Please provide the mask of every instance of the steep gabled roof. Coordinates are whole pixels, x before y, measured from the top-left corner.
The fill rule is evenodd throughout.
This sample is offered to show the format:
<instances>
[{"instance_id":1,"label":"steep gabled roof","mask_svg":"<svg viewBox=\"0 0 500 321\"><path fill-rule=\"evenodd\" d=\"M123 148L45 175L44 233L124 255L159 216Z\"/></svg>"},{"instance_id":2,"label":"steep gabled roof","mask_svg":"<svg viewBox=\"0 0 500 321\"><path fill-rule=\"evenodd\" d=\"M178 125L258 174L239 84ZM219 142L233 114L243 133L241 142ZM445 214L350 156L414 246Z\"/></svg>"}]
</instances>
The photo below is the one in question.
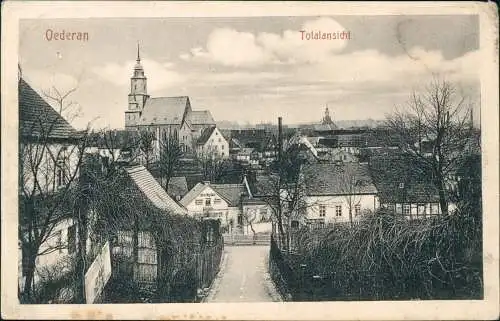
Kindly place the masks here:
<instances>
[{"instance_id":1,"label":"steep gabled roof","mask_svg":"<svg viewBox=\"0 0 500 321\"><path fill-rule=\"evenodd\" d=\"M187 214L187 210L175 202L159 184L147 169L141 165L133 166L125 168L126 171L131 179L148 200L155 206L160 209L168 211L174 214L182 215Z\"/></svg>"},{"instance_id":2,"label":"steep gabled roof","mask_svg":"<svg viewBox=\"0 0 500 321\"><path fill-rule=\"evenodd\" d=\"M161 97L149 98L146 102L140 120L139 125L180 125L182 122L186 111L190 106L189 97L185 96L181 96L177 97Z\"/></svg>"},{"instance_id":3,"label":"steep gabled roof","mask_svg":"<svg viewBox=\"0 0 500 321\"><path fill-rule=\"evenodd\" d=\"M439 198L437 188L431 183L431 174L423 169L417 172L417 167L409 160L397 155L383 155L379 157L372 157L371 162L371 167L372 176L379 192L379 196L381 203L387 202L390 203L411 203L409 202L421 203L436 202Z\"/></svg>"},{"instance_id":4,"label":"steep gabled roof","mask_svg":"<svg viewBox=\"0 0 500 321\"><path fill-rule=\"evenodd\" d=\"M313 163L304 165L303 170L304 180L307 195L335 195L358 194L376 194L377 190L372 181L367 164L351 163L347 163L338 165L331 163Z\"/></svg>"},{"instance_id":5,"label":"steep gabled roof","mask_svg":"<svg viewBox=\"0 0 500 321\"><path fill-rule=\"evenodd\" d=\"M194 125L214 125L216 124L209 110L204 110L200 111L191 111L191 112L188 117L189 117L189 122Z\"/></svg>"},{"instance_id":6,"label":"steep gabled roof","mask_svg":"<svg viewBox=\"0 0 500 321\"><path fill-rule=\"evenodd\" d=\"M201 183L199 182L180 200L180 202L183 206L187 206L203 191L206 187L207 186L203 183Z\"/></svg>"},{"instance_id":7,"label":"steep gabled roof","mask_svg":"<svg viewBox=\"0 0 500 321\"><path fill-rule=\"evenodd\" d=\"M199 145L205 145L208 140L211 136L214 131L215 131L216 127L214 125L213 127L209 127L204 129L201 133L200 137L198 138L197 143Z\"/></svg>"},{"instance_id":8,"label":"steep gabled roof","mask_svg":"<svg viewBox=\"0 0 500 321\"><path fill-rule=\"evenodd\" d=\"M21 78L19 81L18 91L19 99L19 133L21 137L32 138L36 137L61 138L73 138L78 132L53 108L27 83Z\"/></svg>"}]
</instances>

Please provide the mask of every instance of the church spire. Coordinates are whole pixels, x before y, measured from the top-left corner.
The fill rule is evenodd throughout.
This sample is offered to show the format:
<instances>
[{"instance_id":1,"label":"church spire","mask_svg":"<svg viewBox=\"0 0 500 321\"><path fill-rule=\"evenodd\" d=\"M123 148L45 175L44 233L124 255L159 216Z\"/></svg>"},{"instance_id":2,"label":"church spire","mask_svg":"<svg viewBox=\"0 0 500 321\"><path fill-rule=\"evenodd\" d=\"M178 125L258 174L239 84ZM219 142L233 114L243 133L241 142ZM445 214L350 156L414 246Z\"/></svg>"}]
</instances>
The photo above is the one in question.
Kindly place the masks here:
<instances>
[{"instance_id":1,"label":"church spire","mask_svg":"<svg viewBox=\"0 0 500 321\"><path fill-rule=\"evenodd\" d=\"M333 122L329 113L328 105L327 107L326 105L325 112L324 116L322 120L322 124L333 124Z\"/></svg>"},{"instance_id":2,"label":"church spire","mask_svg":"<svg viewBox=\"0 0 500 321\"><path fill-rule=\"evenodd\" d=\"M140 50L139 43L137 43L137 60L136 58L137 63L140 63Z\"/></svg>"}]
</instances>

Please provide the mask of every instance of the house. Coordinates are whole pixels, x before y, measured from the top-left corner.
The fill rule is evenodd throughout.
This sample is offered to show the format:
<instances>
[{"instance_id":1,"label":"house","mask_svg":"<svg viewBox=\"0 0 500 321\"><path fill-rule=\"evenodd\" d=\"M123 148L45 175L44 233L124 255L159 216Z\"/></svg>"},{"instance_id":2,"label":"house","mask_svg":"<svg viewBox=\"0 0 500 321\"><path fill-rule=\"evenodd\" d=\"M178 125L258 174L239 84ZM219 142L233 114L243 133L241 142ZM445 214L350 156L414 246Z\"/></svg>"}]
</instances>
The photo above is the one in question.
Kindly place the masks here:
<instances>
[{"instance_id":1,"label":"house","mask_svg":"<svg viewBox=\"0 0 500 321\"><path fill-rule=\"evenodd\" d=\"M204 218L221 220L221 226L228 226L235 227L242 222L241 213L241 206L242 196L246 195L246 190L244 184L215 184L205 181L206 182L196 184L180 201L180 204L186 208L190 216L197 218Z\"/></svg>"},{"instance_id":2,"label":"house","mask_svg":"<svg viewBox=\"0 0 500 321\"><path fill-rule=\"evenodd\" d=\"M358 162L358 158L354 155L353 154L342 149L337 148L333 148L331 149L324 149L320 151L318 151L318 158L320 161L337 162L350 163L354 162Z\"/></svg>"},{"instance_id":3,"label":"house","mask_svg":"<svg viewBox=\"0 0 500 321\"><path fill-rule=\"evenodd\" d=\"M264 221L269 221L272 216L272 209L269 203L269 198L262 197L257 191L253 192L250 184L246 175L245 175L243 179L243 184L246 190L246 194L242 197L242 212L247 218L251 219L253 223L256 223Z\"/></svg>"},{"instance_id":4,"label":"house","mask_svg":"<svg viewBox=\"0 0 500 321\"><path fill-rule=\"evenodd\" d=\"M221 133L218 128L214 126L214 127L205 128L202 132L196 143L196 152L201 155L211 155L216 156L222 158L229 158L229 144L225 137Z\"/></svg>"},{"instance_id":5,"label":"house","mask_svg":"<svg viewBox=\"0 0 500 321\"><path fill-rule=\"evenodd\" d=\"M142 287L156 290L161 273L166 267L169 261L165 255L162 244L156 244L163 234L162 230L168 223L168 215L187 216L187 210L172 199L147 170L142 165L124 166L124 173L122 177L127 187L123 191L129 198L134 200L135 207L131 210L137 212L123 213L125 217L129 216L130 220L122 218L113 222L114 236L111 245L112 264L114 276L127 277L135 281ZM139 244L136 249L133 244Z\"/></svg>"},{"instance_id":6,"label":"house","mask_svg":"<svg viewBox=\"0 0 500 321\"><path fill-rule=\"evenodd\" d=\"M158 97L151 97L147 92L147 79L142 65L138 48L136 62L131 80L130 92L128 95L128 108L125 112L125 128L128 130L145 130L154 134L156 144L155 149L158 150L164 140L175 136L184 152L190 151L193 147L193 142L196 142L202 131L206 128L215 126L215 122L209 110L199 111L192 111L190 100L188 96Z\"/></svg>"},{"instance_id":7,"label":"house","mask_svg":"<svg viewBox=\"0 0 500 321\"><path fill-rule=\"evenodd\" d=\"M241 163L250 164L251 158L253 153L255 159L256 151L252 148L243 148L236 154L235 155L235 160Z\"/></svg>"},{"instance_id":8,"label":"house","mask_svg":"<svg viewBox=\"0 0 500 321\"><path fill-rule=\"evenodd\" d=\"M75 188L78 183L79 171L78 163L82 156L82 152L79 147L80 134L20 76L18 84L19 110L19 172L20 176L19 187L19 209L20 263L23 272L19 275L19 288L23 292L29 270L34 263L34 274L29 286L36 287L48 274L52 268L67 272L69 267L64 264L65 259L72 257L76 252L76 242L78 230L73 214L73 210L69 202L69 192ZM43 238L34 262L30 262L30 257L28 249L32 247L37 237ZM46 221L44 225L39 227L38 232L45 226L48 232L44 235L36 232L31 227Z\"/></svg>"},{"instance_id":9,"label":"house","mask_svg":"<svg viewBox=\"0 0 500 321\"><path fill-rule=\"evenodd\" d=\"M305 208L302 209L304 216L298 219L298 223L315 224L325 224L339 222L346 222L359 220L362 215L372 213L379 207L377 195L378 191L373 183L370 174L367 164L351 163L336 164L328 163L313 163L311 164L305 164L302 170L302 174L305 194L304 199Z\"/></svg>"},{"instance_id":10,"label":"house","mask_svg":"<svg viewBox=\"0 0 500 321\"><path fill-rule=\"evenodd\" d=\"M370 166L373 179L376 186L379 192L379 198L381 207L388 209L404 216L409 219L417 219L428 218L442 213L439 203L439 195L436 188L430 179L431 175L425 172L417 173L413 170L415 167L410 160L393 153L375 156L370 159ZM450 207L454 206L450 203Z\"/></svg>"}]
</instances>

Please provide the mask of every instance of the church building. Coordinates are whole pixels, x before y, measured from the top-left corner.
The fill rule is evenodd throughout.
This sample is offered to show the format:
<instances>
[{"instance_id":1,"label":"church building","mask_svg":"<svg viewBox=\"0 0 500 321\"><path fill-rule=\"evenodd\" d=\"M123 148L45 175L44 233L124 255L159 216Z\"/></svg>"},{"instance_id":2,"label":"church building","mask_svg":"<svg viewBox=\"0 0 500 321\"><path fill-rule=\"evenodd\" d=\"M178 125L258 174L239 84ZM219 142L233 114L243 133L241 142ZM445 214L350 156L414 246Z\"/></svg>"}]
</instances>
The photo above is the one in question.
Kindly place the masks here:
<instances>
[{"instance_id":1,"label":"church building","mask_svg":"<svg viewBox=\"0 0 500 321\"><path fill-rule=\"evenodd\" d=\"M151 97L147 92L147 79L141 62L139 48L138 46L136 63L134 67L130 90L128 97L128 108L125 112L125 128L128 130L146 130L154 133L156 140L156 149L160 146L162 141L169 137L174 137L178 139L182 149L185 151L190 151L194 149L197 140L205 128L217 126L209 110L197 111L192 111L190 100L188 96L163 97Z\"/></svg>"}]
</instances>

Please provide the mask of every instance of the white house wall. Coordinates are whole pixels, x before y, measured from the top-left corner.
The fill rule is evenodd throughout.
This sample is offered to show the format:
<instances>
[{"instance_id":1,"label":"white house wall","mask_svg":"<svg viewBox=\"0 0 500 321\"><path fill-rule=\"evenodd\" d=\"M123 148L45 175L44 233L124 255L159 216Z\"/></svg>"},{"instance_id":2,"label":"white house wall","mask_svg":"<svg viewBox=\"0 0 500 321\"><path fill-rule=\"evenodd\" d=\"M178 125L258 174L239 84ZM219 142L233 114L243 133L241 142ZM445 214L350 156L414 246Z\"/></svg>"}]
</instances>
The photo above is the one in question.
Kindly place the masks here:
<instances>
[{"instance_id":1,"label":"white house wall","mask_svg":"<svg viewBox=\"0 0 500 321\"><path fill-rule=\"evenodd\" d=\"M223 199L210 187L206 186L201 193L186 206L189 215L196 216L203 215L205 209L213 213L221 213L216 215L222 218L225 218L228 211L228 203ZM210 206L205 205L207 199L210 199ZM196 200L201 201L201 204L197 205ZM217 203L215 203L216 200L221 200Z\"/></svg>"},{"instance_id":2,"label":"white house wall","mask_svg":"<svg viewBox=\"0 0 500 321\"><path fill-rule=\"evenodd\" d=\"M66 147L67 151L68 162L66 164L68 169L67 174L71 177L78 169L79 149L74 145L52 144L47 145L44 149L41 144L31 144L20 147L25 150L23 162L23 182L19 182L25 189L31 192L33 188L35 180L35 175L44 193L56 191L58 186L55 186L56 172L55 168L56 164L56 158L61 148ZM35 158L37 153L43 153L40 164L38 166L31 168L28 152L29 154L31 152Z\"/></svg>"},{"instance_id":3,"label":"white house wall","mask_svg":"<svg viewBox=\"0 0 500 321\"><path fill-rule=\"evenodd\" d=\"M307 204L306 211L306 219L324 219L325 223L336 222L349 222L349 215L348 196L309 196L305 199ZM374 212L379 207L378 200L375 194L371 195L361 195L351 196L353 204L352 209L352 213L353 219L358 219L355 214L354 204L359 204L361 213L369 211ZM324 217L320 216L320 205L326 206L325 207L326 212ZM336 206L341 206L342 210L342 216L336 216Z\"/></svg>"},{"instance_id":4,"label":"white house wall","mask_svg":"<svg viewBox=\"0 0 500 321\"><path fill-rule=\"evenodd\" d=\"M202 151L205 153L215 152L216 153L223 158L228 158L229 156L229 144L227 141L219 131L216 127L210 137L204 145L203 144Z\"/></svg>"},{"instance_id":5,"label":"white house wall","mask_svg":"<svg viewBox=\"0 0 500 321\"><path fill-rule=\"evenodd\" d=\"M68 218L60 221L54 228L45 242L41 244L39 251L40 254L47 250L54 249L58 244L63 245L61 249L56 249L49 253L39 255L36 260L34 279L35 284L39 283L42 275L45 275L44 270L52 268L55 268L57 263L61 263L65 259L70 257L68 250L68 228L74 225L74 222L72 218ZM75 242L78 237L78 228L75 234ZM57 265L58 269L59 265Z\"/></svg>"}]
</instances>

